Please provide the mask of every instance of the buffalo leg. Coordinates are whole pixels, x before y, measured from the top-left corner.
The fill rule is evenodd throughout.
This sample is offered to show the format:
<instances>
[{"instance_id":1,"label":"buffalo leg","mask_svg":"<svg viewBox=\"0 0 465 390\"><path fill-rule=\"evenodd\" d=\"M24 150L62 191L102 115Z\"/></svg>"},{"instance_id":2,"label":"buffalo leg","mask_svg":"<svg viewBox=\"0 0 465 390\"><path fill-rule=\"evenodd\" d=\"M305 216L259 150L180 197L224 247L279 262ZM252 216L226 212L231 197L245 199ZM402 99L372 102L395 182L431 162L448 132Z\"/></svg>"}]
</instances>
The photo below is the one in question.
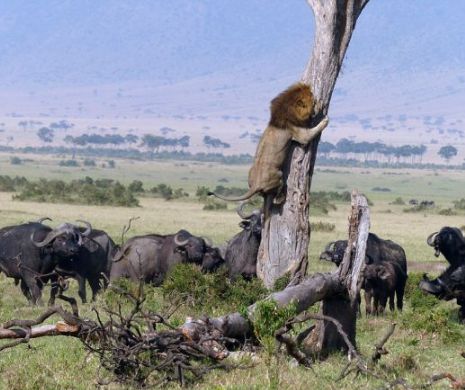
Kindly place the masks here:
<instances>
[{"instance_id":1,"label":"buffalo leg","mask_svg":"<svg viewBox=\"0 0 465 390\"><path fill-rule=\"evenodd\" d=\"M396 288L397 302L397 309L400 311L402 311L403 307L403 299L405 287L405 280L404 282L399 284L401 285Z\"/></svg>"},{"instance_id":2,"label":"buffalo leg","mask_svg":"<svg viewBox=\"0 0 465 390\"><path fill-rule=\"evenodd\" d=\"M20 283L20 287L23 294L27 299L28 301L32 303L32 297L29 289L27 285L23 279L19 280ZM18 280L18 279L15 279L15 284L17 284L16 280Z\"/></svg>"},{"instance_id":3,"label":"buffalo leg","mask_svg":"<svg viewBox=\"0 0 465 390\"><path fill-rule=\"evenodd\" d=\"M465 323L465 298L457 298L457 304L460 305L459 312L459 318L460 322Z\"/></svg>"},{"instance_id":4,"label":"buffalo leg","mask_svg":"<svg viewBox=\"0 0 465 390\"><path fill-rule=\"evenodd\" d=\"M96 297L96 296L99 292L101 288L100 287L99 278L97 277L93 277L88 280L90 286L92 291L92 300L95 301Z\"/></svg>"},{"instance_id":5,"label":"buffalo leg","mask_svg":"<svg viewBox=\"0 0 465 390\"><path fill-rule=\"evenodd\" d=\"M373 307L372 314L374 311L374 313L377 317L379 313L379 297L377 293L373 294Z\"/></svg>"},{"instance_id":6,"label":"buffalo leg","mask_svg":"<svg viewBox=\"0 0 465 390\"><path fill-rule=\"evenodd\" d=\"M86 294L86 279L83 277L79 275L76 275L76 277L78 284L78 294L80 297L82 301L82 303L87 303Z\"/></svg>"},{"instance_id":7,"label":"buffalo leg","mask_svg":"<svg viewBox=\"0 0 465 390\"><path fill-rule=\"evenodd\" d=\"M388 298L387 294L384 293L380 295L379 300L378 309L377 311L379 315L383 315L384 313Z\"/></svg>"},{"instance_id":8,"label":"buffalo leg","mask_svg":"<svg viewBox=\"0 0 465 390\"><path fill-rule=\"evenodd\" d=\"M372 295L371 291L365 291L365 296L366 314L367 316L372 314L372 308L371 303L372 299Z\"/></svg>"},{"instance_id":9,"label":"buffalo leg","mask_svg":"<svg viewBox=\"0 0 465 390\"><path fill-rule=\"evenodd\" d=\"M32 304L42 305L41 294L41 290L39 286L35 277L31 275L25 275L27 276L23 277L24 282L28 289L30 293L31 299Z\"/></svg>"},{"instance_id":10,"label":"buffalo leg","mask_svg":"<svg viewBox=\"0 0 465 390\"><path fill-rule=\"evenodd\" d=\"M394 303L395 297L395 292L393 292L389 294L389 305L390 311L394 311L395 309L395 301Z\"/></svg>"}]
</instances>

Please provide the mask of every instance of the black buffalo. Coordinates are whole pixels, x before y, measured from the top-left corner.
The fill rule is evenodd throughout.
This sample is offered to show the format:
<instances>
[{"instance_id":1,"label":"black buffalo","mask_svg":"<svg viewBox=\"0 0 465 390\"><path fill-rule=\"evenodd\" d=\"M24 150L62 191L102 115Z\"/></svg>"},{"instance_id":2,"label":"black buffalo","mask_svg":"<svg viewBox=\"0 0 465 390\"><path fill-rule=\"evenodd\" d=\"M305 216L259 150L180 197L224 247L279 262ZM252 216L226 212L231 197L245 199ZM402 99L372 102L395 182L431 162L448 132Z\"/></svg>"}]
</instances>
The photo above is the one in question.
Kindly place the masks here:
<instances>
[{"instance_id":1,"label":"black buffalo","mask_svg":"<svg viewBox=\"0 0 465 390\"><path fill-rule=\"evenodd\" d=\"M85 237L89 232L81 232L76 226L69 224L63 224L54 229L39 222L30 222L24 224L6 227L0 230L0 270L7 276L19 281L21 289L26 298L34 304L41 303L41 292L44 282L42 276L52 272L60 260L70 259L77 255Z\"/></svg>"},{"instance_id":2,"label":"black buffalo","mask_svg":"<svg viewBox=\"0 0 465 390\"><path fill-rule=\"evenodd\" d=\"M426 292L434 295L441 299L449 300L456 298L457 303L460 307L459 314L461 320L465 322L465 239L460 229L451 227L443 227L440 231L432 234L427 238L427 244L434 248L436 257L442 254L450 265L438 278L431 280L425 275L423 280L420 284L420 288Z\"/></svg>"},{"instance_id":3,"label":"black buffalo","mask_svg":"<svg viewBox=\"0 0 465 390\"><path fill-rule=\"evenodd\" d=\"M102 288L107 286L110 276L110 271L113 257L116 251L117 246L107 233L101 230L92 229L91 225L85 221L87 228L90 232L85 236L77 254L71 258L64 258L60 259L54 271L64 277L71 277L76 279L78 283L78 293L83 303L87 302L86 285L87 280L92 292L92 300L95 300L97 294ZM53 304L55 296L57 292L57 287L52 288L51 303Z\"/></svg>"},{"instance_id":4,"label":"black buffalo","mask_svg":"<svg viewBox=\"0 0 465 390\"><path fill-rule=\"evenodd\" d=\"M392 302L390 299L390 305L391 311L394 307L394 298L392 295L394 291L397 298L397 308L401 311L403 307L403 299L407 277L407 264L405 252L402 247L390 240L383 240L373 233L369 233L367 241L366 254L365 260L366 268L363 277L363 286L365 290L366 310L369 315L372 311L374 314L383 313L386 303L385 297L392 297ZM332 261L338 266L342 262L347 245L347 240L340 240L329 243L320 255L320 260ZM375 310L372 310L371 300L373 299Z\"/></svg>"},{"instance_id":5,"label":"black buffalo","mask_svg":"<svg viewBox=\"0 0 465 390\"><path fill-rule=\"evenodd\" d=\"M134 237L128 240L117 252L113 260L110 277L112 281L121 277L129 278L134 281L142 280L157 286L162 283L166 275L173 266L180 263L193 263L201 265L203 270L209 271L215 269L223 262L218 249L209 247L203 238L194 236L185 230L181 230L175 234L165 235L152 234Z\"/></svg>"},{"instance_id":6,"label":"black buffalo","mask_svg":"<svg viewBox=\"0 0 465 390\"><path fill-rule=\"evenodd\" d=\"M229 277L234 278L238 276L242 276L249 279L256 276L257 261L257 257L261 239L262 221L262 213L258 210L254 210L250 215L245 215L242 210L243 204L236 210L242 219L239 225L243 230L234 236L228 243L225 253L225 261L228 271Z\"/></svg>"},{"instance_id":7,"label":"black buffalo","mask_svg":"<svg viewBox=\"0 0 465 390\"><path fill-rule=\"evenodd\" d=\"M402 274L399 271L397 267L394 263L386 261L378 264L370 264L366 265L363 275L363 287L365 291L366 314L383 314L388 300L389 298L389 306L391 311L394 311L395 306L394 301L395 296L397 292L397 307L401 312L403 305L403 299L398 297L403 297L403 291L397 291L402 285L400 279Z\"/></svg>"}]
</instances>

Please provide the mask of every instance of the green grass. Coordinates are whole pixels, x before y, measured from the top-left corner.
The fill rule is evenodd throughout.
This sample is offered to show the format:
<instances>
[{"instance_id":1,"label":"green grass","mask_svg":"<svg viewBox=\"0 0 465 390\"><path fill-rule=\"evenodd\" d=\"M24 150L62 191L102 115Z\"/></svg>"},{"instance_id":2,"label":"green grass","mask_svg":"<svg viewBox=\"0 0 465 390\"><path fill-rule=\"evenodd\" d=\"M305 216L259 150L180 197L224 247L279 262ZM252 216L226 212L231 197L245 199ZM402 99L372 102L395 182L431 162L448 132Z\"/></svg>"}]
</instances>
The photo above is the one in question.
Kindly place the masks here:
<instances>
[{"instance_id":1,"label":"green grass","mask_svg":"<svg viewBox=\"0 0 465 390\"><path fill-rule=\"evenodd\" d=\"M167 201L158 198L140 197L140 208L54 204L12 201L12 193L0 193L0 227L46 216L53 218L53 224L80 219L88 220L96 227L107 231L120 243L122 228L131 217L139 216L128 236L152 232L169 233L185 228L196 234L210 237L219 246L239 231L239 218L232 210L235 205L228 205L228 210L203 211L204 203L198 202L194 196L197 186L203 185L213 188L217 185L246 187L247 166L221 166L205 163L149 162L116 160L116 169L88 168L65 168L57 166L59 161L70 156L50 157L26 155L36 161L11 166L9 154L0 155L0 171L2 175L25 175L29 180L41 177L68 180L90 176L94 178L112 178L127 184L136 179L143 181L146 189L163 182L177 188L182 187L192 195L187 199ZM426 270L433 264L446 263L441 259L436 259L425 241L427 235L445 225L460 226L465 225L463 212L455 216L442 216L435 210L424 213L403 213L405 206L389 204L400 196L406 201L412 198L434 200L440 208L453 207L453 201L462 198L465 185L465 172L398 171L388 170L401 175L387 175L384 171L341 168L328 171L316 169L312 187L314 191L349 191L355 186L375 203L371 208L371 230L384 238L393 239L405 248L409 262L420 267L419 272ZM446 342L440 330L410 325L405 319L413 321L422 319L408 300L403 314L394 313L382 318L360 318L357 327L357 342L362 353L369 357L375 342L381 338L391 321L397 321L398 327L386 346L390 353L380 360L391 380L401 376L413 384L425 383L432 374L447 371L459 377L465 372L465 360L459 356L464 349L465 327L457 324L457 307L454 302L440 302L434 320L458 332L461 339L457 342L454 337ZM57 337L31 341L31 347L24 345L0 353L0 389L86 389L94 387L96 383L98 362L94 356L87 356L80 342L71 338ZM362 377L349 377L338 383L334 382L346 361L345 356L335 355L323 362L316 363L313 371L296 366L282 353L278 360L280 388L306 389L310 388L369 389L381 387L382 382ZM346 238L349 204L336 202L337 209L323 215L311 216L311 222L334 224L335 228L332 232L313 231L309 253L310 272L333 270L333 265L317 259L328 241ZM260 389L268 387L266 359L260 353L258 363L253 368L228 372L214 371L193 388L222 389ZM12 280L0 275L0 323L12 318L33 318L45 309L30 307ZM172 318L174 322L181 323L192 312L219 315L221 310L234 310L228 304L216 305L205 304L194 309L183 305ZM150 302L157 311L165 305L162 289L151 289ZM93 317L92 304L80 305L82 316ZM371 191L376 187L389 187L391 192ZM435 388L447 388L445 381L439 383ZM112 385L107 389L124 389L124 386ZM97 305L112 297L102 296ZM76 283L72 282L71 292L75 293ZM218 182L225 177L229 182Z\"/></svg>"}]
</instances>

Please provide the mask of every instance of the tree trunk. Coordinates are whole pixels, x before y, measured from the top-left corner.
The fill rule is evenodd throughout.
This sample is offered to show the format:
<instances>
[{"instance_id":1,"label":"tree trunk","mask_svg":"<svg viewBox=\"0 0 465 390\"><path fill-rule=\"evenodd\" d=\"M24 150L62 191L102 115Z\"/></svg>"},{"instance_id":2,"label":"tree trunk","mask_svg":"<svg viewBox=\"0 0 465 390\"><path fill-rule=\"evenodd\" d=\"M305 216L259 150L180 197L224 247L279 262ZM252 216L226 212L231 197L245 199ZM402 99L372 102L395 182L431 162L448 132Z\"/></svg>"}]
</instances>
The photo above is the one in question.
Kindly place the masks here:
<instances>
[{"instance_id":1,"label":"tree trunk","mask_svg":"<svg viewBox=\"0 0 465 390\"><path fill-rule=\"evenodd\" d=\"M349 236L348 243L343 260L338 269L338 278L341 284L345 287L340 295L327 295L323 300L320 314L334 318L341 324L344 331L353 345L356 346L356 319L359 303L361 285L363 280L362 276L365 266L366 248L370 225L369 210L366 198L354 192L352 196L352 210L349 219ZM303 342L305 353L323 357L334 351L341 350L347 350L347 345L343 338L336 329L334 323L327 321L319 321L314 329Z\"/></svg>"},{"instance_id":2,"label":"tree trunk","mask_svg":"<svg viewBox=\"0 0 465 390\"><path fill-rule=\"evenodd\" d=\"M288 162L283 170L286 187L286 202L282 205L274 205L270 202L265 202L267 218L264 223L257 263L257 273L267 287L273 286L275 280L290 271L296 283L306 275L308 263L308 247L310 239L309 212L309 195L318 144L320 137L318 137L305 147L293 144L290 151ZM368 0L307 0L314 13L316 24L314 48L311 58L300 81L310 85L316 101L314 119L314 123L309 123L309 127L313 126L327 114L329 104L338 74L357 19Z\"/></svg>"}]
</instances>

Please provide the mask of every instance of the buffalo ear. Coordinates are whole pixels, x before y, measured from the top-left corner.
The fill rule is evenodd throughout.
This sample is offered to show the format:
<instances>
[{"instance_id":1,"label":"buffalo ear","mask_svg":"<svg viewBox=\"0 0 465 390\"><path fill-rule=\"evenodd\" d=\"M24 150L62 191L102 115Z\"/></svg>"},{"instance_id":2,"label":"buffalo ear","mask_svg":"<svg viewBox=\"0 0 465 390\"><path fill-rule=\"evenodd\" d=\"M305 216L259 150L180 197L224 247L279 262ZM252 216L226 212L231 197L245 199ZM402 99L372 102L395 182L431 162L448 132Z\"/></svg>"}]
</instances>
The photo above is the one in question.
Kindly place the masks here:
<instances>
[{"instance_id":1,"label":"buffalo ear","mask_svg":"<svg viewBox=\"0 0 465 390\"><path fill-rule=\"evenodd\" d=\"M239 225L242 229L246 230L250 230L251 224L249 220L244 220L240 222Z\"/></svg>"},{"instance_id":2,"label":"buffalo ear","mask_svg":"<svg viewBox=\"0 0 465 390\"><path fill-rule=\"evenodd\" d=\"M383 280L387 280L391 277L391 273L384 267L380 267L379 271L378 272L379 277Z\"/></svg>"},{"instance_id":3,"label":"buffalo ear","mask_svg":"<svg viewBox=\"0 0 465 390\"><path fill-rule=\"evenodd\" d=\"M83 242L82 246L85 246L88 251L92 253L96 252L100 247L100 245L92 239L91 239L87 237L83 237Z\"/></svg>"}]
</instances>

